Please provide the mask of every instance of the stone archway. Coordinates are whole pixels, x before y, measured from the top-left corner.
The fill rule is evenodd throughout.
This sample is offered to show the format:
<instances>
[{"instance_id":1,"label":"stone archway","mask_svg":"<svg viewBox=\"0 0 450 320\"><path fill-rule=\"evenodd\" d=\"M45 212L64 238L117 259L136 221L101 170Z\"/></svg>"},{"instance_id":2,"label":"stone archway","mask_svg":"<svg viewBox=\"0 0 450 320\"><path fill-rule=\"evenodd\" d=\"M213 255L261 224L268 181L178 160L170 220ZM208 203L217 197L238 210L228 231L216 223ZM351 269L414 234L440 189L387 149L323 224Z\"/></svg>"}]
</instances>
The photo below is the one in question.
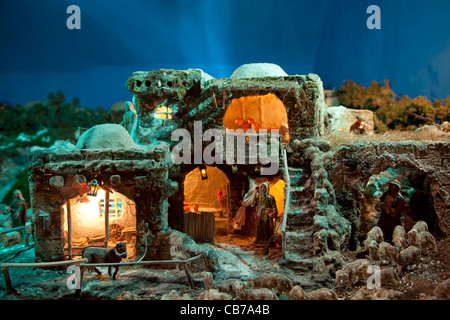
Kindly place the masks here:
<instances>
[{"instance_id":1,"label":"stone archway","mask_svg":"<svg viewBox=\"0 0 450 320\"><path fill-rule=\"evenodd\" d=\"M258 95L244 96L233 100L227 108L223 118L223 125L225 129L230 129L234 130L241 129L245 131L252 128L257 133L262 129L267 130L268 133L273 129L277 129L282 136L282 143L288 143L289 141L288 118L286 109L282 101L274 94L270 93L263 95Z\"/></svg>"},{"instance_id":2,"label":"stone archway","mask_svg":"<svg viewBox=\"0 0 450 320\"><path fill-rule=\"evenodd\" d=\"M96 179L102 188L116 191L133 200L136 206L136 256L146 260L165 260L181 258L188 258L199 254L203 255L210 269L214 270L217 264L217 259L213 249L200 248L190 242L182 235L171 229L168 225L168 197L176 191L176 184L168 179L168 168L162 165L160 154L136 149L95 149L85 150L75 149L70 151L64 150L53 150L39 151L32 154L29 167L30 175L30 189L32 209L36 217L36 242L35 253L37 258L42 261L60 261L66 258L64 251L64 238L62 217L64 213L62 206L70 199L84 195L87 191L89 182ZM199 263L199 268L204 268L203 263Z\"/></svg>"},{"instance_id":3,"label":"stone archway","mask_svg":"<svg viewBox=\"0 0 450 320\"><path fill-rule=\"evenodd\" d=\"M429 179L431 185L430 192L432 196L438 224L443 234L450 234L449 196L450 192L447 180L447 173L441 165L440 157L446 157L446 149L443 141L431 142L410 141L402 142L379 141L377 142L356 142L339 146L333 154L329 166L330 178L338 199L340 195L349 194L355 201L354 211L357 215L359 202L363 199L363 192L366 185L372 175L385 171L389 168L398 168L405 167L415 171Z\"/></svg>"}]
</instances>

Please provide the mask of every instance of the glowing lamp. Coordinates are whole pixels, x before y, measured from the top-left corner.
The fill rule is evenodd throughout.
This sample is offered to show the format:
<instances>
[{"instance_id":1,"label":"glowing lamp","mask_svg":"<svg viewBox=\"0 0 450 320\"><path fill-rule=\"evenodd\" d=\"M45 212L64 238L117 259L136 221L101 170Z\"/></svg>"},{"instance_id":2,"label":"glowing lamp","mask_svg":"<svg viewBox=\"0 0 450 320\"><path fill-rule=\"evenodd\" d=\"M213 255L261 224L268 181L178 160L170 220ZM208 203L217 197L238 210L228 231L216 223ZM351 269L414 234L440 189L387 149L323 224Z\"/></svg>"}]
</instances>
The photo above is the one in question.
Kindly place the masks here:
<instances>
[{"instance_id":1,"label":"glowing lamp","mask_svg":"<svg viewBox=\"0 0 450 320\"><path fill-rule=\"evenodd\" d=\"M208 178L206 167L207 166L203 165L198 169L200 169L201 177L202 181L203 180L209 179Z\"/></svg>"},{"instance_id":2,"label":"glowing lamp","mask_svg":"<svg viewBox=\"0 0 450 320\"><path fill-rule=\"evenodd\" d=\"M161 119L172 119L172 114L173 112L171 108L165 106L161 106L155 110L154 117L154 118Z\"/></svg>"},{"instance_id":3,"label":"glowing lamp","mask_svg":"<svg viewBox=\"0 0 450 320\"><path fill-rule=\"evenodd\" d=\"M99 187L98 181L94 179L88 183L88 190L87 195L93 196L97 196L97 192Z\"/></svg>"}]
</instances>

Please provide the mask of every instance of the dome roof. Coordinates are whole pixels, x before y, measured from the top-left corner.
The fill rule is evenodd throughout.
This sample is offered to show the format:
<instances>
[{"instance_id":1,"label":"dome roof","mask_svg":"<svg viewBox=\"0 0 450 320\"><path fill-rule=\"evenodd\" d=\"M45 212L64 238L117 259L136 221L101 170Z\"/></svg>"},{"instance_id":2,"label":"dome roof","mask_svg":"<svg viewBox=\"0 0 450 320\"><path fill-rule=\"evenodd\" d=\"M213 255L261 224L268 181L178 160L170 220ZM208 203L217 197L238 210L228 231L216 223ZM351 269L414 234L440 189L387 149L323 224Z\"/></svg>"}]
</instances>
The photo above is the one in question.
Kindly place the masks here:
<instances>
[{"instance_id":1,"label":"dome roof","mask_svg":"<svg viewBox=\"0 0 450 320\"><path fill-rule=\"evenodd\" d=\"M116 124L100 124L102 125L97 125L91 128L82 134L79 138L77 143L76 148L81 149L93 149L116 148L131 148L138 149L137 145L134 142L126 129L120 125Z\"/></svg>"},{"instance_id":2,"label":"dome roof","mask_svg":"<svg viewBox=\"0 0 450 320\"><path fill-rule=\"evenodd\" d=\"M251 78L272 77L284 77L288 75L281 67L275 64L269 63L253 63L249 64L245 64L236 69L233 73L230 78Z\"/></svg>"}]
</instances>

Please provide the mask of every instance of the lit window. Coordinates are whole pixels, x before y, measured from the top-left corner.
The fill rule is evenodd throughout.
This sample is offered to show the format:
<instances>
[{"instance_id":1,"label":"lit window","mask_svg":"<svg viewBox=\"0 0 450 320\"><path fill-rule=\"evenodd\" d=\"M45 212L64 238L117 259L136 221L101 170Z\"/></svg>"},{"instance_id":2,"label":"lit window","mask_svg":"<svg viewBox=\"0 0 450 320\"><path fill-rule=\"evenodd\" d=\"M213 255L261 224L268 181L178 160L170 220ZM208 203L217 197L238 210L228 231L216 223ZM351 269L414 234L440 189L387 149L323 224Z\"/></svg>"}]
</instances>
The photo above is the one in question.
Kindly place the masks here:
<instances>
[{"instance_id":1,"label":"lit window","mask_svg":"<svg viewBox=\"0 0 450 320\"><path fill-rule=\"evenodd\" d=\"M154 114L154 118L161 119L172 119L172 114L173 112L171 108L165 106L161 106L156 109Z\"/></svg>"},{"instance_id":2,"label":"lit window","mask_svg":"<svg viewBox=\"0 0 450 320\"><path fill-rule=\"evenodd\" d=\"M109 217L113 218L115 217L119 218L122 214L122 201L119 197L115 199L110 199L109 202L110 202L109 209ZM100 206L100 214L102 217L105 213L105 200L101 199L99 204Z\"/></svg>"}]
</instances>

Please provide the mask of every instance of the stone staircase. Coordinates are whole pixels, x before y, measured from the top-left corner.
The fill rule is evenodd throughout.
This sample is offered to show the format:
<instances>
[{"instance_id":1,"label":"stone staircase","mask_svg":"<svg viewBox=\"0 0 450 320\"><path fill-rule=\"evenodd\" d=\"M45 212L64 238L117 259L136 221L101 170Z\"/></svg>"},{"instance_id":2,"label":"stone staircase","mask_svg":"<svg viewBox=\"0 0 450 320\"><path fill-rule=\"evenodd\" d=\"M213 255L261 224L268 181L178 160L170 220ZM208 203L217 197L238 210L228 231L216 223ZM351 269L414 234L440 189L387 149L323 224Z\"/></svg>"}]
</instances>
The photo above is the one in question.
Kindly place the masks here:
<instances>
[{"instance_id":1,"label":"stone staircase","mask_svg":"<svg viewBox=\"0 0 450 320\"><path fill-rule=\"evenodd\" d=\"M309 165L305 165L297 168L289 167L289 174L291 190L291 199L290 208L287 213L285 235L285 259L286 267L302 271L311 270L313 262L311 260L312 257L315 207L314 192L314 180L311 174L311 170Z\"/></svg>"}]
</instances>

